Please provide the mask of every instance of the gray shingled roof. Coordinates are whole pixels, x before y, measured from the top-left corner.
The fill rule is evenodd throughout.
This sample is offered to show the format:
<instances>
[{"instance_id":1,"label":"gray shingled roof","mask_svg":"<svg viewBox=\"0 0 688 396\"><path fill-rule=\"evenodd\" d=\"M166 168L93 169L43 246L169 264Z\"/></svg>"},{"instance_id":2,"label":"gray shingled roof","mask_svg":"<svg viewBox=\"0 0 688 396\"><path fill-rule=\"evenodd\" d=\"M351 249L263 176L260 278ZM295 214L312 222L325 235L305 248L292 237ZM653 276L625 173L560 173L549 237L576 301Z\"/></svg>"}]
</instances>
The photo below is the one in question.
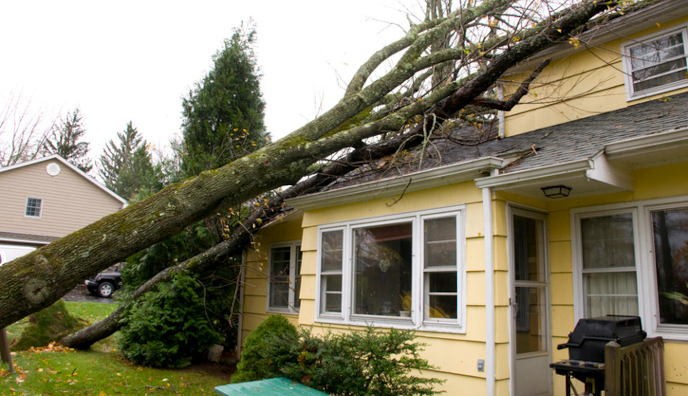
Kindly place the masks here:
<instances>
[{"instance_id":1,"label":"gray shingled roof","mask_svg":"<svg viewBox=\"0 0 688 396\"><path fill-rule=\"evenodd\" d=\"M422 158L418 150L399 158L385 160L363 167L332 184L329 190L375 180L386 179L423 170L477 159L483 157L499 157L515 160L500 172L507 173L532 169L590 158L602 150L606 144L632 138L654 134L688 126L688 92L642 103L618 110L501 139L495 139L497 134L496 125L486 127L482 130L473 127L463 126L454 129L445 137L435 139L427 146Z\"/></svg>"},{"instance_id":2,"label":"gray shingled roof","mask_svg":"<svg viewBox=\"0 0 688 396\"><path fill-rule=\"evenodd\" d=\"M59 239L59 237L49 236L36 235L32 234L20 233L8 232L0 231L0 239L5 241L10 240L14 241L17 240L25 241L40 242L49 243Z\"/></svg>"}]
</instances>

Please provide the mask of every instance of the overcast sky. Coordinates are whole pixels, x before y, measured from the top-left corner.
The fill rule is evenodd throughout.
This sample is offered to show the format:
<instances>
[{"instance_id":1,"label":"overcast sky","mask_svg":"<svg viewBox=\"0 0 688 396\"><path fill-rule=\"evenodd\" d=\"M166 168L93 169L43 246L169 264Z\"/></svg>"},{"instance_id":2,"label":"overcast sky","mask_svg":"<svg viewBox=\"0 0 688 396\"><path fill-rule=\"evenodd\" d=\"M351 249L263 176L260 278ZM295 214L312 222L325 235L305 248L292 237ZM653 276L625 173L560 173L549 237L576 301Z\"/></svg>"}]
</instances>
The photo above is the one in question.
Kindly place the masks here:
<instances>
[{"instance_id":1,"label":"overcast sky","mask_svg":"<svg viewBox=\"0 0 688 396\"><path fill-rule=\"evenodd\" d=\"M344 94L341 79L347 80L360 64L377 49L401 36L401 28L385 22L395 22L407 28L406 13L419 0L358 0L336 1L321 0L205 1L113 1L3 1L0 5L0 100L5 100L10 91L32 101L32 106L65 113L77 107L81 110L94 158L99 155L104 145L131 120L147 140L162 147L180 130L181 99L212 67L212 57L239 24L252 18L256 22L258 35L256 52L262 75L261 85L266 103L266 124L273 137L282 137L315 117L321 102L324 110L332 106Z\"/></svg>"}]
</instances>

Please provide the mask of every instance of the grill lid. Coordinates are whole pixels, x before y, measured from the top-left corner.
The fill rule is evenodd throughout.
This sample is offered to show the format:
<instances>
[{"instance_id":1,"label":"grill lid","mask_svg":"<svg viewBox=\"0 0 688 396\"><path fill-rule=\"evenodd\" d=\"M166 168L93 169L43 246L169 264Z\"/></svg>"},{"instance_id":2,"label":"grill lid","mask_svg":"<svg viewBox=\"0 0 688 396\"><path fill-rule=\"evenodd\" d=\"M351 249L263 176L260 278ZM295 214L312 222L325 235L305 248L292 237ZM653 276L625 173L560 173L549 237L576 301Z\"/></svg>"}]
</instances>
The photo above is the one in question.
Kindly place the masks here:
<instances>
[{"instance_id":1,"label":"grill lid","mask_svg":"<svg viewBox=\"0 0 688 396\"><path fill-rule=\"evenodd\" d=\"M646 338L646 333L642 329L640 317L634 316L609 315L602 317L580 319L573 331L569 335L569 341L564 344L559 344L557 348L560 349L569 348L569 353L570 359L587 361L592 362L604 362L604 346L611 341L615 341L622 346L630 345L642 341Z\"/></svg>"}]
</instances>

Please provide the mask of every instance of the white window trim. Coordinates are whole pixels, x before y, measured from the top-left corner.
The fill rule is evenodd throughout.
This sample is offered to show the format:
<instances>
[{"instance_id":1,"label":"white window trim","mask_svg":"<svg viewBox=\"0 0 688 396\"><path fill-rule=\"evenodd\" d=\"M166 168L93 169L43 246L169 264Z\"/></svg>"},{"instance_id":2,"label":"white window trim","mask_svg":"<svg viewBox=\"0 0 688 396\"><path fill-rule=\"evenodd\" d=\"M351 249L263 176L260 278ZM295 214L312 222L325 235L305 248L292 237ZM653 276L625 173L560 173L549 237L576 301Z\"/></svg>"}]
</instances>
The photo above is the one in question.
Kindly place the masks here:
<instances>
[{"instance_id":1,"label":"white window trim","mask_svg":"<svg viewBox=\"0 0 688 396\"><path fill-rule=\"evenodd\" d=\"M668 325L659 323L659 300L657 290L656 267L654 259L654 243L652 230L651 211L656 210L688 207L688 195L655 199L571 209L571 232L574 308L574 316L575 322L584 317L584 297L582 275L582 249L580 237L580 219L619 213L633 212L633 226L636 261L637 284L638 288L639 315L642 321L643 330L647 332L649 337L661 336L667 339L688 341L688 325Z\"/></svg>"},{"instance_id":2,"label":"white window trim","mask_svg":"<svg viewBox=\"0 0 688 396\"><path fill-rule=\"evenodd\" d=\"M466 330L466 244L465 231L466 219L465 204L450 207L393 215L320 225L318 229L316 283L315 321L322 323L383 327L465 334ZM412 310L410 318L377 316L373 315L356 315L352 313L353 283L352 233L355 228L412 222L413 253L412 274ZM422 220L450 216L457 216L457 285L458 289L457 304L457 319L449 321L433 320L425 320L423 306L425 299L422 236L423 231ZM321 312L321 267L322 234L331 231L343 231L342 274L342 310L339 314Z\"/></svg>"},{"instance_id":3,"label":"white window trim","mask_svg":"<svg viewBox=\"0 0 688 396\"><path fill-rule=\"evenodd\" d=\"M627 101L632 101L671 91L688 86L688 78L683 80L638 92L634 92L633 85L631 60L629 54L630 48L651 41L680 32L683 34L685 53L688 59L688 23L683 23L660 32L643 36L633 40L627 41L621 44L622 62L624 74L624 81Z\"/></svg>"},{"instance_id":4,"label":"white window trim","mask_svg":"<svg viewBox=\"0 0 688 396\"><path fill-rule=\"evenodd\" d=\"M296 276L301 275L296 273L296 265L302 242L299 240L294 241L289 241L270 244L269 248L268 259L267 284L266 287L267 291L266 296L266 312L273 313L299 314L299 309L294 306L297 297L295 294L296 280ZM287 308L273 307L270 305L271 285L270 279L272 271L272 249L281 247L290 247L290 257L289 286L289 299Z\"/></svg>"},{"instance_id":5,"label":"white window trim","mask_svg":"<svg viewBox=\"0 0 688 396\"><path fill-rule=\"evenodd\" d=\"M44 204L44 200L41 198L27 197L26 202L24 209L24 217L29 218L38 219L42 218ZM40 201L39 214L38 216L27 215L26 212L29 206L29 200L32 199Z\"/></svg>"}]
</instances>

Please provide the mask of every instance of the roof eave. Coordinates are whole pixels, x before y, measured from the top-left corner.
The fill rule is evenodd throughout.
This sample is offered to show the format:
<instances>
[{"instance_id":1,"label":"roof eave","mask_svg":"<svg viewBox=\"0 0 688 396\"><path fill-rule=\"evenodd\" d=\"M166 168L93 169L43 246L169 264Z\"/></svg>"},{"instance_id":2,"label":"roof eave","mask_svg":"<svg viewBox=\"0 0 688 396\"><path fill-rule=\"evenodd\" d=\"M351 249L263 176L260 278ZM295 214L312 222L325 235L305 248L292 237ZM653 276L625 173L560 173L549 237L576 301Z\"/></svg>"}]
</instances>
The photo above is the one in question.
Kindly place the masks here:
<instances>
[{"instance_id":1,"label":"roof eave","mask_svg":"<svg viewBox=\"0 0 688 396\"><path fill-rule=\"evenodd\" d=\"M421 171L393 178L363 183L338 189L286 200L287 204L304 211L380 198L388 197L400 194L469 181L479 176L504 166L505 160L494 157L485 157L476 160L468 161Z\"/></svg>"}]
</instances>

